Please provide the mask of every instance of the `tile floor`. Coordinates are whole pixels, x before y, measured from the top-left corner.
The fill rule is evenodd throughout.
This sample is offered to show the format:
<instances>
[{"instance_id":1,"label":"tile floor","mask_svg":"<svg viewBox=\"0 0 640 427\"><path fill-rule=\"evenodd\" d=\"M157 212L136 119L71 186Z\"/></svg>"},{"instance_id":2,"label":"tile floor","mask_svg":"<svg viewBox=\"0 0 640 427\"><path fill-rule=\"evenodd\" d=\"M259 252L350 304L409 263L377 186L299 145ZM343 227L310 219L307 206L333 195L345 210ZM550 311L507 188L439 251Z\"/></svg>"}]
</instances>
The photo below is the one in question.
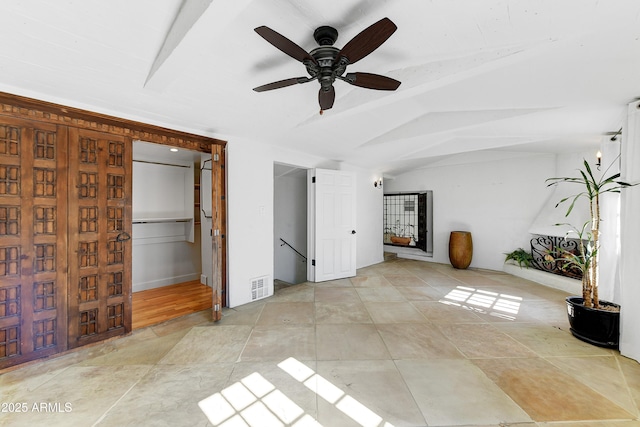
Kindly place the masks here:
<instances>
[{"instance_id":1,"label":"tile floor","mask_svg":"<svg viewBox=\"0 0 640 427\"><path fill-rule=\"evenodd\" d=\"M318 284L302 284L279 290L274 297L226 311L222 322L212 324L206 311L136 331L130 336L17 369L0 376L1 403L0 426L285 426L509 426L616 427L639 426L640 388L640 364L620 356L618 352L585 344L569 335L562 292L496 271L454 270L451 266L406 260L393 260L359 270L357 277Z\"/></svg>"}]
</instances>

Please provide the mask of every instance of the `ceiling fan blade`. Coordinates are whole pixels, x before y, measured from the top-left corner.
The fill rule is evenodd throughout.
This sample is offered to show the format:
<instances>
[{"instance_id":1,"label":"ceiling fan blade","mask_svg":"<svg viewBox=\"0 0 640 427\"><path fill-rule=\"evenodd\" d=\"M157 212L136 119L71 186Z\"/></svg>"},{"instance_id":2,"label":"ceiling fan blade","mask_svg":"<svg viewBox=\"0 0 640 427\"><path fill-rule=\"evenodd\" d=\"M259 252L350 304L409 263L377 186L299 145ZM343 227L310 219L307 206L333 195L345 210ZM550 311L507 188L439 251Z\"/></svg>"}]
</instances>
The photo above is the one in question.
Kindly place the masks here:
<instances>
[{"instance_id":1,"label":"ceiling fan blade","mask_svg":"<svg viewBox=\"0 0 640 427\"><path fill-rule=\"evenodd\" d=\"M385 42L395 31L398 27L388 18L384 18L373 24L358 34L345 45L339 53L338 57L345 57L350 65L367 56Z\"/></svg>"},{"instance_id":2,"label":"ceiling fan blade","mask_svg":"<svg viewBox=\"0 0 640 427\"><path fill-rule=\"evenodd\" d=\"M274 82L257 87L252 90L259 92L267 91L281 88L310 81L307 77L298 77L296 78L292 78Z\"/></svg>"},{"instance_id":3,"label":"ceiling fan blade","mask_svg":"<svg viewBox=\"0 0 640 427\"><path fill-rule=\"evenodd\" d=\"M299 61L309 60L316 64L317 62L313 57L301 47L287 38L275 31L265 26L259 26L253 30L274 46L286 54Z\"/></svg>"},{"instance_id":4,"label":"ceiling fan blade","mask_svg":"<svg viewBox=\"0 0 640 427\"><path fill-rule=\"evenodd\" d=\"M330 90L326 91L321 87L319 91L318 100L319 98L319 104L322 111L326 110L331 109L334 103L335 97L335 90L333 86L330 86Z\"/></svg>"},{"instance_id":5,"label":"ceiling fan blade","mask_svg":"<svg viewBox=\"0 0 640 427\"><path fill-rule=\"evenodd\" d=\"M400 86L401 82L385 76L368 73L357 72L353 73L347 73L344 79L344 81L356 86L371 89L392 91L397 89Z\"/></svg>"}]
</instances>

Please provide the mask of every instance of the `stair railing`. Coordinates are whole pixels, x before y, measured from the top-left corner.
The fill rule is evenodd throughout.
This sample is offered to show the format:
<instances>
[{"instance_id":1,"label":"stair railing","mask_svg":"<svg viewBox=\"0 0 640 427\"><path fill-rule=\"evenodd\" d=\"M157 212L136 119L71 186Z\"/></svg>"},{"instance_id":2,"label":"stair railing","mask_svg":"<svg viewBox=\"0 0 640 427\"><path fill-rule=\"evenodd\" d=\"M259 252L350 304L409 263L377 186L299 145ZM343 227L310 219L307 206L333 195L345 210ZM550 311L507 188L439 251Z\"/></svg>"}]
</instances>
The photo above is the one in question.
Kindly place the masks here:
<instances>
[{"instance_id":1,"label":"stair railing","mask_svg":"<svg viewBox=\"0 0 640 427\"><path fill-rule=\"evenodd\" d=\"M292 249L293 251L301 257L303 258L303 262L307 262L307 257L297 250L287 242L284 239L280 238L280 241L284 242L279 246L285 246L285 245Z\"/></svg>"}]
</instances>

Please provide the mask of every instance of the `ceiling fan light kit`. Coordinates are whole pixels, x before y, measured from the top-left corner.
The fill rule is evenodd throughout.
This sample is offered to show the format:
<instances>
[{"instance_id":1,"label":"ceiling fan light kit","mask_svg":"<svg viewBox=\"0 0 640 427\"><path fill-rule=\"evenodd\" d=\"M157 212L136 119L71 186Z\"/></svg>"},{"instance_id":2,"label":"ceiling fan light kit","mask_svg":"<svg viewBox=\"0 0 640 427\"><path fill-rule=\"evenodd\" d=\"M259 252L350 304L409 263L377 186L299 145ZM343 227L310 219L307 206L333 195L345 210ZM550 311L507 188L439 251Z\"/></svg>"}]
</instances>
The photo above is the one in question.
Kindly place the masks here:
<instances>
[{"instance_id":1,"label":"ceiling fan light kit","mask_svg":"<svg viewBox=\"0 0 640 427\"><path fill-rule=\"evenodd\" d=\"M388 18L383 18L361 32L352 39L340 50L333 46L338 36L338 32L335 28L328 26L318 27L314 32L314 38L320 46L308 52L290 40L266 26L256 27L255 31L267 41L286 54L303 63L309 76L291 78L267 84L254 88L253 91L262 92L317 80L320 84L318 99L320 107L320 115L325 110L332 108L335 100L335 90L333 84L337 79L358 87L371 89L392 91L397 89L401 82L385 76L363 72L346 73L347 66L356 62L370 54L387 40L397 29L396 25Z\"/></svg>"}]
</instances>

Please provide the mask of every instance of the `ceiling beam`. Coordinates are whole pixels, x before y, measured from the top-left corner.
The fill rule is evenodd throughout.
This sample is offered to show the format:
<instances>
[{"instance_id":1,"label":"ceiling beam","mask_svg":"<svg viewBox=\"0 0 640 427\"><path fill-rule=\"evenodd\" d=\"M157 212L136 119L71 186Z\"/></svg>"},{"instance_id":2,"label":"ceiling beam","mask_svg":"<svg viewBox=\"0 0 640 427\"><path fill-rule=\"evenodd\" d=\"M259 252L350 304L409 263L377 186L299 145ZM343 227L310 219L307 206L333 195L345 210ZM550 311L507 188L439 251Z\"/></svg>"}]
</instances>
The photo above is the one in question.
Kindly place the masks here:
<instances>
[{"instance_id":1,"label":"ceiling beam","mask_svg":"<svg viewBox=\"0 0 640 427\"><path fill-rule=\"evenodd\" d=\"M217 3L212 0L184 0L171 26L148 74L144 85L146 89L161 91L184 72L197 63L199 56L207 53L202 51L202 47L219 40L225 28L250 4L252 0L235 0L231 2L225 2L223 6L216 7ZM206 19L202 19L204 15L209 15Z\"/></svg>"},{"instance_id":2,"label":"ceiling beam","mask_svg":"<svg viewBox=\"0 0 640 427\"><path fill-rule=\"evenodd\" d=\"M145 82L145 87L160 68L184 39L185 35L191 30L193 26L212 3L212 0L184 0L174 20L156 57Z\"/></svg>"}]
</instances>

